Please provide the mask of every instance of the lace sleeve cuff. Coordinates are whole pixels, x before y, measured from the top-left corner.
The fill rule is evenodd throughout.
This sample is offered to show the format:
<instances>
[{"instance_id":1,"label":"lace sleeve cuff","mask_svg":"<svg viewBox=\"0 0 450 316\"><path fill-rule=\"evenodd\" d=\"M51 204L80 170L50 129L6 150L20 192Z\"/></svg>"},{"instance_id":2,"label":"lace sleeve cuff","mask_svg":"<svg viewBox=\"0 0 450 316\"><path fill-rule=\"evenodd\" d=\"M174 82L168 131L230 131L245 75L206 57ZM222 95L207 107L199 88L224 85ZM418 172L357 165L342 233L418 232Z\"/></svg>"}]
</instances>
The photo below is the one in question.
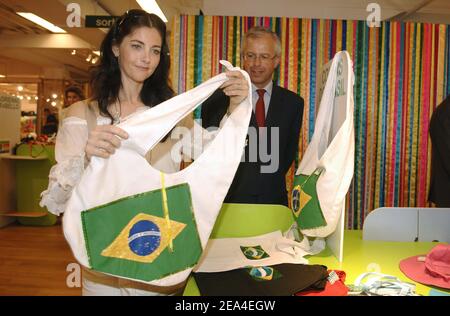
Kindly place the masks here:
<instances>
[{"instance_id":1,"label":"lace sleeve cuff","mask_svg":"<svg viewBox=\"0 0 450 316\"><path fill-rule=\"evenodd\" d=\"M41 193L41 200L39 204L42 207L47 207L48 211L58 216L65 211L66 204L70 197L73 189L78 183L84 171L86 161L84 153L80 155L61 162L52 167L49 174L49 188Z\"/></svg>"}]
</instances>

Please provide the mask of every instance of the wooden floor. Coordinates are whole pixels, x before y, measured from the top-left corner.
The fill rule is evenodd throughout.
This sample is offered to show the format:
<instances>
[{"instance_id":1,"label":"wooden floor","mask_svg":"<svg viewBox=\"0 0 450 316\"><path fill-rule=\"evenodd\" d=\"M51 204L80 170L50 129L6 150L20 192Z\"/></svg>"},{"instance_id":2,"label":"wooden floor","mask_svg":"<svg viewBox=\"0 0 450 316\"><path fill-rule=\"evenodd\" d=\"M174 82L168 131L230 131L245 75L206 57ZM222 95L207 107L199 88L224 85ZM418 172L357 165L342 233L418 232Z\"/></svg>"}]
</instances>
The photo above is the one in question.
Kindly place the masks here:
<instances>
[{"instance_id":1,"label":"wooden floor","mask_svg":"<svg viewBox=\"0 0 450 316\"><path fill-rule=\"evenodd\" d=\"M72 273L66 271L67 265L76 262L72 254L68 245L63 236L61 225L59 224L53 226L41 227L24 226L19 224L12 224L5 227L0 228L0 296L9 295L22 295L26 296L37 295L81 295L81 288L69 288L66 284L66 278Z\"/></svg>"}]
</instances>

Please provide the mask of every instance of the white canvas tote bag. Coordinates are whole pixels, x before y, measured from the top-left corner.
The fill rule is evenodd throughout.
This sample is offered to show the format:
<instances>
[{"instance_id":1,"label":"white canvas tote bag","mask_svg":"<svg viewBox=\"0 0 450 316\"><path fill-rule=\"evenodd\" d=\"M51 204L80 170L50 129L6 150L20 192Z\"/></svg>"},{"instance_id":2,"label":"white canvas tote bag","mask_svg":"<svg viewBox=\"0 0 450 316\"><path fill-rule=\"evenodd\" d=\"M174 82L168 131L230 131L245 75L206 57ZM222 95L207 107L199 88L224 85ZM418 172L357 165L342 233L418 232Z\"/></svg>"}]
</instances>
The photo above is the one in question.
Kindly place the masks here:
<instances>
[{"instance_id":1,"label":"white canvas tote bag","mask_svg":"<svg viewBox=\"0 0 450 316\"><path fill-rule=\"evenodd\" d=\"M303 156L295 176L294 187L292 194L293 210L302 233L310 237L326 237L334 232L345 204L345 198L353 177L354 165L354 153L353 92L354 76L352 68L352 62L347 51L341 51L336 54L332 60L321 99L312 139Z\"/></svg>"},{"instance_id":2,"label":"white canvas tote bag","mask_svg":"<svg viewBox=\"0 0 450 316\"><path fill-rule=\"evenodd\" d=\"M169 286L177 284L185 280L197 262L205 246L241 159L252 109L250 78L247 73L225 61L220 62L231 70L240 70L248 81L249 91L248 97L236 108L203 153L187 168L175 173L163 175L146 161L145 154L154 146L184 117L205 100L228 79L224 73L214 77L195 88L134 116L117 125L129 134L129 138L122 141L121 147L108 159L93 157L67 204L63 220L64 234L76 259L84 266L111 275L159 286ZM197 247L195 251L190 248L193 243ZM189 261L182 261L189 256Z\"/></svg>"}]
</instances>

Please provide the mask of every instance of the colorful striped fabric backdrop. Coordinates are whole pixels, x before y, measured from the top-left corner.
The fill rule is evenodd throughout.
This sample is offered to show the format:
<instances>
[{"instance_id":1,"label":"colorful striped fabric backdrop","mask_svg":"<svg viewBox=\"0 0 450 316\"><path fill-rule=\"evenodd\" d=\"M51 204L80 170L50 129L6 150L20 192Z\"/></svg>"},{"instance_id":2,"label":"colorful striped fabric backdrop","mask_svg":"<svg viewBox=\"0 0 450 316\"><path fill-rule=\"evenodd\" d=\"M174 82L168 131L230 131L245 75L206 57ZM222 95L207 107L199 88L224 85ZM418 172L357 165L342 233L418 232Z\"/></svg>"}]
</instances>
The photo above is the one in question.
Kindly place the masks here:
<instances>
[{"instance_id":1,"label":"colorful striped fabric backdrop","mask_svg":"<svg viewBox=\"0 0 450 316\"><path fill-rule=\"evenodd\" d=\"M384 206L413 207L428 206L427 195L429 187L431 146L428 133L429 120L434 109L450 92L450 26L418 23L382 22L380 28L369 28L365 21L301 19L294 18L193 16L181 16L173 20L170 42L172 66L171 78L174 89L179 93L190 89L222 71L218 61L223 58L240 67L240 38L251 26L260 25L269 27L279 35L282 43L282 56L280 66L275 75L275 81L281 86L296 92L305 99L305 109L299 145L299 160L306 148L313 132L316 112L316 86L321 66L327 62L340 50L348 50L353 61L355 77L354 95L355 105L355 170L353 182L347 197L346 228L361 229L364 218L373 209ZM288 187L292 181L294 167L288 173Z\"/></svg>"}]
</instances>

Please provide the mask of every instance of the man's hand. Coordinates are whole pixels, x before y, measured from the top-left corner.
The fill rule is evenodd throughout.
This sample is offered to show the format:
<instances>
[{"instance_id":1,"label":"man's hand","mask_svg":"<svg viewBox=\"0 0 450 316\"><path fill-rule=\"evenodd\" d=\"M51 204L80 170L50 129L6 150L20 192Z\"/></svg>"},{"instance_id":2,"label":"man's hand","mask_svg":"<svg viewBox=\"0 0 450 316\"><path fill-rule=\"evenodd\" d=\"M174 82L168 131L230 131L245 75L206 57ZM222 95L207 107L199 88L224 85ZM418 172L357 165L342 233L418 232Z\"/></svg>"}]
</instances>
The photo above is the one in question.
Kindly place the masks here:
<instances>
[{"instance_id":1,"label":"man's hand","mask_svg":"<svg viewBox=\"0 0 450 316\"><path fill-rule=\"evenodd\" d=\"M248 95L248 83L243 74L239 71L227 71L226 74L229 79L220 87L226 95L230 97L229 112L232 112Z\"/></svg>"}]
</instances>

